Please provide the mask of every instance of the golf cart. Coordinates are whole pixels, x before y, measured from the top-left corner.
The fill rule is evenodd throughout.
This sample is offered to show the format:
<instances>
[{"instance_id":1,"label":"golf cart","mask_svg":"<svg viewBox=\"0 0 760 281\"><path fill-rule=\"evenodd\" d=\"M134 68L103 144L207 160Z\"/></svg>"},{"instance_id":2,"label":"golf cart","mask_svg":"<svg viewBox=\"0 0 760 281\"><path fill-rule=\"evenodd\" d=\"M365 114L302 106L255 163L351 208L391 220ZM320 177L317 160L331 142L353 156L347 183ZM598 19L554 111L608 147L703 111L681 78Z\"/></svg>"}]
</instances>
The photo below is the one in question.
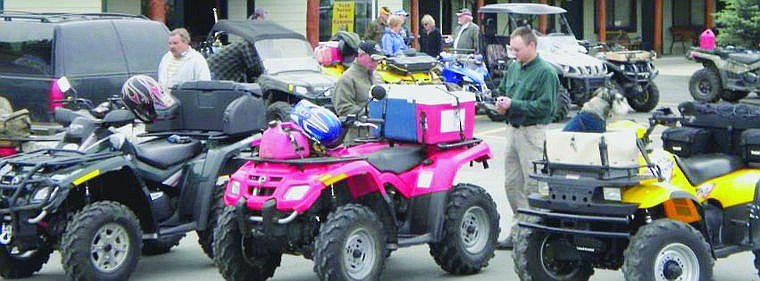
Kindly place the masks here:
<instances>
[{"instance_id":1,"label":"golf cart","mask_svg":"<svg viewBox=\"0 0 760 281\"><path fill-rule=\"evenodd\" d=\"M240 82L256 82L260 85L266 100L268 119L288 120L290 106L304 98L321 106L332 108L330 95L337 80L323 73L310 44L303 35L276 24L267 22L220 20L212 28L206 41L201 44L202 53L207 57L213 80L230 80Z\"/></svg>"},{"instance_id":2,"label":"golf cart","mask_svg":"<svg viewBox=\"0 0 760 281\"><path fill-rule=\"evenodd\" d=\"M538 41L537 50L541 57L556 68L562 87L558 90L557 110L555 114L555 121L560 121L565 118L571 102L580 105L589 100L594 90L605 85L610 81L611 73L608 73L607 67L604 62L587 54L587 49L579 44L565 16L566 10L561 8L542 4L508 3L485 5L479 9L479 13L488 14L506 14L508 21L503 34L496 36L498 44L508 44L509 34L520 26L536 27L538 22L538 15L551 15L550 19L555 19L547 24L549 33L544 34L535 29Z\"/></svg>"}]
</instances>

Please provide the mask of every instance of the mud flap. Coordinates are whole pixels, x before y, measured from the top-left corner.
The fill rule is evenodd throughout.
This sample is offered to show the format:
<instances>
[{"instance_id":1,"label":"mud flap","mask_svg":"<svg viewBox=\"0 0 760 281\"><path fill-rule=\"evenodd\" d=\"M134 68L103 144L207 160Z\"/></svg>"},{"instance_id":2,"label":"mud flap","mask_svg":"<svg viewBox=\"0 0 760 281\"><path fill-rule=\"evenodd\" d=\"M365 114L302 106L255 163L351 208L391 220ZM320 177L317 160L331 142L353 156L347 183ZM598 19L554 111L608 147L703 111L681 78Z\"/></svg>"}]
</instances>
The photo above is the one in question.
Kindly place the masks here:
<instances>
[{"instance_id":1,"label":"mud flap","mask_svg":"<svg viewBox=\"0 0 760 281\"><path fill-rule=\"evenodd\" d=\"M749 235L751 243L753 250L760 250L760 181L758 181L755 188L754 199L752 203L749 208Z\"/></svg>"}]
</instances>

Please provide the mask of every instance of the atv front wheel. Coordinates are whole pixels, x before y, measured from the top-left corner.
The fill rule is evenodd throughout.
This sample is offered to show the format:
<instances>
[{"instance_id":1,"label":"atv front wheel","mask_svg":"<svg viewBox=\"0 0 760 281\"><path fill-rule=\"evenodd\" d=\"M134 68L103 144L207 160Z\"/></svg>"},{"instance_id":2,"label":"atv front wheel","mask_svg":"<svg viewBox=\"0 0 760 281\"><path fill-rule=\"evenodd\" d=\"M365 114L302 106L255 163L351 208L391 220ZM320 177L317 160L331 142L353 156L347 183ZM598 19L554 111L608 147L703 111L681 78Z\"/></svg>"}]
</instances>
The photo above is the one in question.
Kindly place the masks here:
<instances>
[{"instance_id":1,"label":"atv front wheel","mask_svg":"<svg viewBox=\"0 0 760 281\"><path fill-rule=\"evenodd\" d=\"M714 70L707 68L702 68L694 73L690 78L689 83L689 88L691 96L697 101L706 102L717 102L721 97L722 87L720 77Z\"/></svg>"},{"instance_id":2,"label":"atv front wheel","mask_svg":"<svg viewBox=\"0 0 760 281\"><path fill-rule=\"evenodd\" d=\"M750 92L744 91L724 90L721 95L722 99L728 102L736 102L748 96Z\"/></svg>"},{"instance_id":3,"label":"atv front wheel","mask_svg":"<svg viewBox=\"0 0 760 281\"><path fill-rule=\"evenodd\" d=\"M290 120L290 105L286 102L281 101L277 101L270 104L267 108L267 121L271 121L276 120L285 122Z\"/></svg>"},{"instance_id":4,"label":"atv front wheel","mask_svg":"<svg viewBox=\"0 0 760 281\"><path fill-rule=\"evenodd\" d=\"M588 262L573 260L560 260L556 259L554 250L564 245L557 246L558 243L565 243L569 250L576 250L563 238L549 233L537 231L529 228L517 227L512 229L518 232L513 236L514 246L512 258L513 258L515 271L521 280L527 281L531 280L536 281L560 281L583 281L588 280L593 273L593 269ZM541 219L532 216L520 216L521 218L537 224Z\"/></svg>"},{"instance_id":5,"label":"atv front wheel","mask_svg":"<svg viewBox=\"0 0 760 281\"><path fill-rule=\"evenodd\" d=\"M446 213L443 228L442 240L437 243L429 243L430 253L441 268L452 274L473 274L488 266L489 260L494 257L495 246L499 233L499 216L494 202L488 193L481 187L468 184L458 184L452 188L446 207Z\"/></svg>"},{"instance_id":6,"label":"atv front wheel","mask_svg":"<svg viewBox=\"0 0 760 281\"><path fill-rule=\"evenodd\" d=\"M165 237L161 237L157 239L148 239L143 241L142 254L147 255L158 255L162 254L167 253L174 247L178 245L180 241L186 235L182 234L180 235L176 235Z\"/></svg>"},{"instance_id":7,"label":"atv front wheel","mask_svg":"<svg viewBox=\"0 0 760 281\"><path fill-rule=\"evenodd\" d=\"M631 108L632 108L638 112L648 112L654 109L658 105L660 95L658 87L657 87L652 80L644 91L636 95L630 95L626 94L626 98Z\"/></svg>"},{"instance_id":8,"label":"atv front wheel","mask_svg":"<svg viewBox=\"0 0 760 281\"><path fill-rule=\"evenodd\" d=\"M142 244L140 224L134 213L127 207L119 203L111 201L100 201L86 206L71 219L62 236L61 243L62 264L67 276L72 280L127 280L137 265Z\"/></svg>"},{"instance_id":9,"label":"atv front wheel","mask_svg":"<svg viewBox=\"0 0 760 281\"><path fill-rule=\"evenodd\" d=\"M214 249L214 261L225 280L265 280L273 276L276 268L280 265L282 253L267 250L267 241L256 241L253 235L249 233L244 234L241 229L236 210L230 207L225 209L222 213L219 219L218 224L214 231L214 237L217 238L213 241Z\"/></svg>"},{"instance_id":10,"label":"atv front wheel","mask_svg":"<svg viewBox=\"0 0 760 281\"><path fill-rule=\"evenodd\" d=\"M211 209L208 215L208 223L206 229L196 231L198 238L198 242L204 252L209 258L214 259L213 245L214 239L214 232L220 216L224 209L224 205L223 198L225 190L225 185L216 185L214 190L213 197L211 204Z\"/></svg>"},{"instance_id":11,"label":"atv front wheel","mask_svg":"<svg viewBox=\"0 0 760 281\"><path fill-rule=\"evenodd\" d=\"M321 280L379 280L384 266L386 251L386 235L378 216L368 207L356 204L348 204L338 208L328 216L327 220L321 227L315 241L314 260L314 270Z\"/></svg>"},{"instance_id":12,"label":"atv front wheel","mask_svg":"<svg viewBox=\"0 0 760 281\"><path fill-rule=\"evenodd\" d=\"M553 122L563 122L567 117L567 115L570 110L571 98L567 90L560 86L557 90L557 99L555 105L556 106L554 114Z\"/></svg>"},{"instance_id":13,"label":"atv front wheel","mask_svg":"<svg viewBox=\"0 0 760 281\"><path fill-rule=\"evenodd\" d=\"M0 276L4 279L13 279L30 277L41 269L44 264L48 261L49 257L53 250L49 245L41 245L39 249L22 252L19 252L7 246L0 247Z\"/></svg>"},{"instance_id":14,"label":"atv front wheel","mask_svg":"<svg viewBox=\"0 0 760 281\"><path fill-rule=\"evenodd\" d=\"M628 247L624 252L624 260L622 271L627 281L648 280L713 280L713 268L714 262L710 248L701 233L689 225L678 221L667 219L659 219L640 228L632 238Z\"/></svg>"}]
</instances>

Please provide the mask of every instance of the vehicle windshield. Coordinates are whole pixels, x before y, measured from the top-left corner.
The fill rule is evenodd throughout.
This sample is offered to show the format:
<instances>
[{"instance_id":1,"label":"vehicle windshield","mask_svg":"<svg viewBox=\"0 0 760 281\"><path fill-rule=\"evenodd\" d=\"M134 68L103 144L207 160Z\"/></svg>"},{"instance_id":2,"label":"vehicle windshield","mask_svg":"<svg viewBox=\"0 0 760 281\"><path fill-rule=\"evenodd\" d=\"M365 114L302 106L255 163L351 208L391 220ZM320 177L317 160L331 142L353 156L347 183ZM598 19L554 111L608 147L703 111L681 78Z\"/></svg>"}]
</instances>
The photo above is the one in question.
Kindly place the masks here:
<instances>
[{"instance_id":1,"label":"vehicle windshield","mask_svg":"<svg viewBox=\"0 0 760 281\"><path fill-rule=\"evenodd\" d=\"M566 19L564 14L553 14L547 15L547 23L546 34L542 33L538 30L538 15L516 14L509 14L509 32L520 26L528 26L535 30L538 38L537 51L542 52L573 51L586 52L584 48L577 41Z\"/></svg>"},{"instance_id":2,"label":"vehicle windshield","mask_svg":"<svg viewBox=\"0 0 760 281\"><path fill-rule=\"evenodd\" d=\"M307 41L298 39L286 38L284 39L270 39L260 40L255 43L256 50L261 58L264 68L269 73L274 74L282 72L295 71L320 71L319 65L313 54L311 46Z\"/></svg>"},{"instance_id":3,"label":"vehicle windshield","mask_svg":"<svg viewBox=\"0 0 760 281\"><path fill-rule=\"evenodd\" d=\"M43 25L32 23L17 23L15 24L0 24L0 73L10 73L40 75L48 75L52 74L52 53L53 37L54 31L52 26Z\"/></svg>"}]
</instances>

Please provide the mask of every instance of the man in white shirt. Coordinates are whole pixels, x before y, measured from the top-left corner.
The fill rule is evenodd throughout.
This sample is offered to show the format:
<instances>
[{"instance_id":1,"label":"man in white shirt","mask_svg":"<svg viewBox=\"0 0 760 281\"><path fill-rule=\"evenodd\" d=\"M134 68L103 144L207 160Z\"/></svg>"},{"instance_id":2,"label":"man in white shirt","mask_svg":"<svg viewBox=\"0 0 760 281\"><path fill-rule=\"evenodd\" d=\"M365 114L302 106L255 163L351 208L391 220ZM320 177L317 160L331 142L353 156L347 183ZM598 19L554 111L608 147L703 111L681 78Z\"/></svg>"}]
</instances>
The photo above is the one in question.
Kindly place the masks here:
<instances>
[{"instance_id":1,"label":"man in white shirt","mask_svg":"<svg viewBox=\"0 0 760 281\"><path fill-rule=\"evenodd\" d=\"M163 57L159 65L158 72L158 81L163 89L168 91L172 86L186 81L211 80L209 68L205 59L201 54L190 47L190 36L188 31L184 28L178 28L170 31L168 41L169 51Z\"/></svg>"},{"instance_id":2,"label":"man in white shirt","mask_svg":"<svg viewBox=\"0 0 760 281\"><path fill-rule=\"evenodd\" d=\"M479 28L476 24L472 23L473 18L472 14L470 10L466 8L460 10L457 14L458 20L459 25L453 34L454 36L454 42L452 47L455 49L465 49L479 51Z\"/></svg>"}]
</instances>

